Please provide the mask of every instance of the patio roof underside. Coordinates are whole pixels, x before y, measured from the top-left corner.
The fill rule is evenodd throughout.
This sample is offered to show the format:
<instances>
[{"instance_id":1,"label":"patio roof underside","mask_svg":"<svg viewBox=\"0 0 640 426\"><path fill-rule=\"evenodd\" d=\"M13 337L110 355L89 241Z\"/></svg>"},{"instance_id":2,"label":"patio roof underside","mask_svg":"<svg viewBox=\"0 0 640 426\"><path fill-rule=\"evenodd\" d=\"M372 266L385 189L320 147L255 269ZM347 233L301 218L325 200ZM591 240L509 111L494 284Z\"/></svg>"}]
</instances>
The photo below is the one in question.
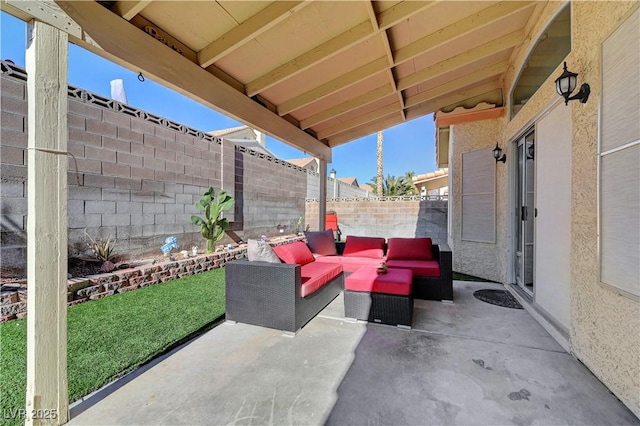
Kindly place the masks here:
<instances>
[{"instance_id":1,"label":"patio roof underside","mask_svg":"<svg viewBox=\"0 0 640 426\"><path fill-rule=\"evenodd\" d=\"M459 106L471 108L482 102L502 106L504 101L503 85L505 72L513 65L519 49L528 44L531 29L546 2L504 1L226 1L55 1L70 19L66 24L54 24L68 32L71 40L134 71L138 71L225 114L319 158L331 161L331 148L439 110L450 111ZM27 10L16 1L6 0L2 8L25 19L43 12Z\"/></svg>"}]
</instances>

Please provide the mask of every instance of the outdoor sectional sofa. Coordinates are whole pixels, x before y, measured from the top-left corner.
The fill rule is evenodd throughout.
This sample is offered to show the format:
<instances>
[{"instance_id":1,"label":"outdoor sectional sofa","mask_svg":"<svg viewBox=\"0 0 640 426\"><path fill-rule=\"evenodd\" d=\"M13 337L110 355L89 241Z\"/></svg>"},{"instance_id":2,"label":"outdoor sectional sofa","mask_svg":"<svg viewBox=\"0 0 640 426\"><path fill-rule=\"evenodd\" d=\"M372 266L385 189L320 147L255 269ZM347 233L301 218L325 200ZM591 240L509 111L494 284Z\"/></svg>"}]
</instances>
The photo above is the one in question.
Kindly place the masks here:
<instances>
[{"instance_id":1,"label":"outdoor sectional sofa","mask_svg":"<svg viewBox=\"0 0 640 426\"><path fill-rule=\"evenodd\" d=\"M299 241L274 248L280 258L287 263L271 263L259 261L237 260L225 264L226 304L226 320L257 325L295 333L314 317L344 289L344 274L341 265L323 264L315 261L313 256L304 242Z\"/></svg>"},{"instance_id":2,"label":"outdoor sectional sofa","mask_svg":"<svg viewBox=\"0 0 640 426\"><path fill-rule=\"evenodd\" d=\"M316 255L316 261L328 263L341 264L346 272L353 272L363 266L377 267L384 260L389 268L413 270L413 298L446 301L453 301L452 270L452 251L446 244L432 244L431 238L390 238L386 242L384 238L347 236L346 242L336 242L336 249L337 255Z\"/></svg>"},{"instance_id":3,"label":"outdoor sectional sofa","mask_svg":"<svg viewBox=\"0 0 640 426\"><path fill-rule=\"evenodd\" d=\"M451 251L447 245L432 245L430 239L390 239L348 236L345 242L333 243L333 255L313 253L309 247L316 249L308 234L309 246L299 241L274 248L279 259L271 260L277 264L263 261L236 260L226 264L226 320L251 324L295 333L314 317L344 289L344 271L351 273L362 267L378 267L382 261L386 261L389 268L411 269L413 273L413 297L446 301L453 301ZM431 260L426 258L431 251Z\"/></svg>"}]
</instances>

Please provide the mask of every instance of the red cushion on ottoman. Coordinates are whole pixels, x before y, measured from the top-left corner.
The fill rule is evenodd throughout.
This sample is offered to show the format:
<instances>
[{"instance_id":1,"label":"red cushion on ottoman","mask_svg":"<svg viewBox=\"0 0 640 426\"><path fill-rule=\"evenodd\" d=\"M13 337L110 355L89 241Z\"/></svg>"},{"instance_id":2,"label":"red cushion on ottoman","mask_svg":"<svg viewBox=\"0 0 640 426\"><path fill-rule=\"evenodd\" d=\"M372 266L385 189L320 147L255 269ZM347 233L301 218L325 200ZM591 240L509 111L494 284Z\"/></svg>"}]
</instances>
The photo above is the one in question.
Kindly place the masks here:
<instances>
[{"instance_id":1,"label":"red cushion on ottoman","mask_svg":"<svg viewBox=\"0 0 640 426\"><path fill-rule=\"evenodd\" d=\"M410 270L398 269L388 269L387 274L378 274L376 268L368 267L362 267L345 278L345 290L379 293L407 296L411 295L413 274Z\"/></svg>"}]
</instances>

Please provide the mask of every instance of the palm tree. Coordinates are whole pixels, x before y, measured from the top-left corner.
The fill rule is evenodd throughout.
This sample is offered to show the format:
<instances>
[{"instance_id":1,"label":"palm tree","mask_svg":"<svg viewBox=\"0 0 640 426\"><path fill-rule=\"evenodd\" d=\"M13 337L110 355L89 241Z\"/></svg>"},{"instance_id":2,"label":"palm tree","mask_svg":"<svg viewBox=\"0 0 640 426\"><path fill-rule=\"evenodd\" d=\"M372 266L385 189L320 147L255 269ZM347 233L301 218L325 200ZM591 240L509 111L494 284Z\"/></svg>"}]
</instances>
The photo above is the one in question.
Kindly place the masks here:
<instances>
[{"instance_id":1,"label":"palm tree","mask_svg":"<svg viewBox=\"0 0 640 426\"><path fill-rule=\"evenodd\" d=\"M375 187L376 189L375 193L379 195L384 194L383 185L383 134L381 130L377 134L377 176L376 183Z\"/></svg>"},{"instance_id":2,"label":"palm tree","mask_svg":"<svg viewBox=\"0 0 640 426\"><path fill-rule=\"evenodd\" d=\"M411 180L404 176L397 177L389 174L383 181L383 188L381 193L379 193L377 188L373 189L375 194L380 196L398 196L415 194L416 189ZM371 187L376 180L377 182L377 177L374 177L370 183Z\"/></svg>"},{"instance_id":3,"label":"palm tree","mask_svg":"<svg viewBox=\"0 0 640 426\"><path fill-rule=\"evenodd\" d=\"M407 183L410 187L410 189L407 195L414 195L419 194L419 192L417 188L413 182L413 178L416 174L412 171L407 171L409 172L406 172L404 177Z\"/></svg>"}]
</instances>

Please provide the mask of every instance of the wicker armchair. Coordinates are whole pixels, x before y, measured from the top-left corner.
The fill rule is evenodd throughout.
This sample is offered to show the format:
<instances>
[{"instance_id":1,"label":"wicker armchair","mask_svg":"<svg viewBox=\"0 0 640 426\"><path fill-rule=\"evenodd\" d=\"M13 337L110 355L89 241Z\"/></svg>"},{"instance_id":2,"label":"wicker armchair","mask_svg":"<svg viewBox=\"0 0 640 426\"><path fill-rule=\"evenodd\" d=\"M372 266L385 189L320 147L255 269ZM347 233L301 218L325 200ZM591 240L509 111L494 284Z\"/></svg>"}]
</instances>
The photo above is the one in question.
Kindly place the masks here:
<instances>
[{"instance_id":1,"label":"wicker armchair","mask_svg":"<svg viewBox=\"0 0 640 426\"><path fill-rule=\"evenodd\" d=\"M447 244L433 244L433 258L439 262L440 270L440 277L423 277L414 275L413 284L413 297L421 299L449 301L453 301L452 256L452 252Z\"/></svg>"},{"instance_id":2,"label":"wicker armchair","mask_svg":"<svg viewBox=\"0 0 640 426\"><path fill-rule=\"evenodd\" d=\"M300 265L259 262L250 262L246 260L236 260L225 264L226 296L226 320L251 324L295 333L314 317L344 289L344 274L342 273L319 289L307 297L301 297L301 280Z\"/></svg>"}]
</instances>

